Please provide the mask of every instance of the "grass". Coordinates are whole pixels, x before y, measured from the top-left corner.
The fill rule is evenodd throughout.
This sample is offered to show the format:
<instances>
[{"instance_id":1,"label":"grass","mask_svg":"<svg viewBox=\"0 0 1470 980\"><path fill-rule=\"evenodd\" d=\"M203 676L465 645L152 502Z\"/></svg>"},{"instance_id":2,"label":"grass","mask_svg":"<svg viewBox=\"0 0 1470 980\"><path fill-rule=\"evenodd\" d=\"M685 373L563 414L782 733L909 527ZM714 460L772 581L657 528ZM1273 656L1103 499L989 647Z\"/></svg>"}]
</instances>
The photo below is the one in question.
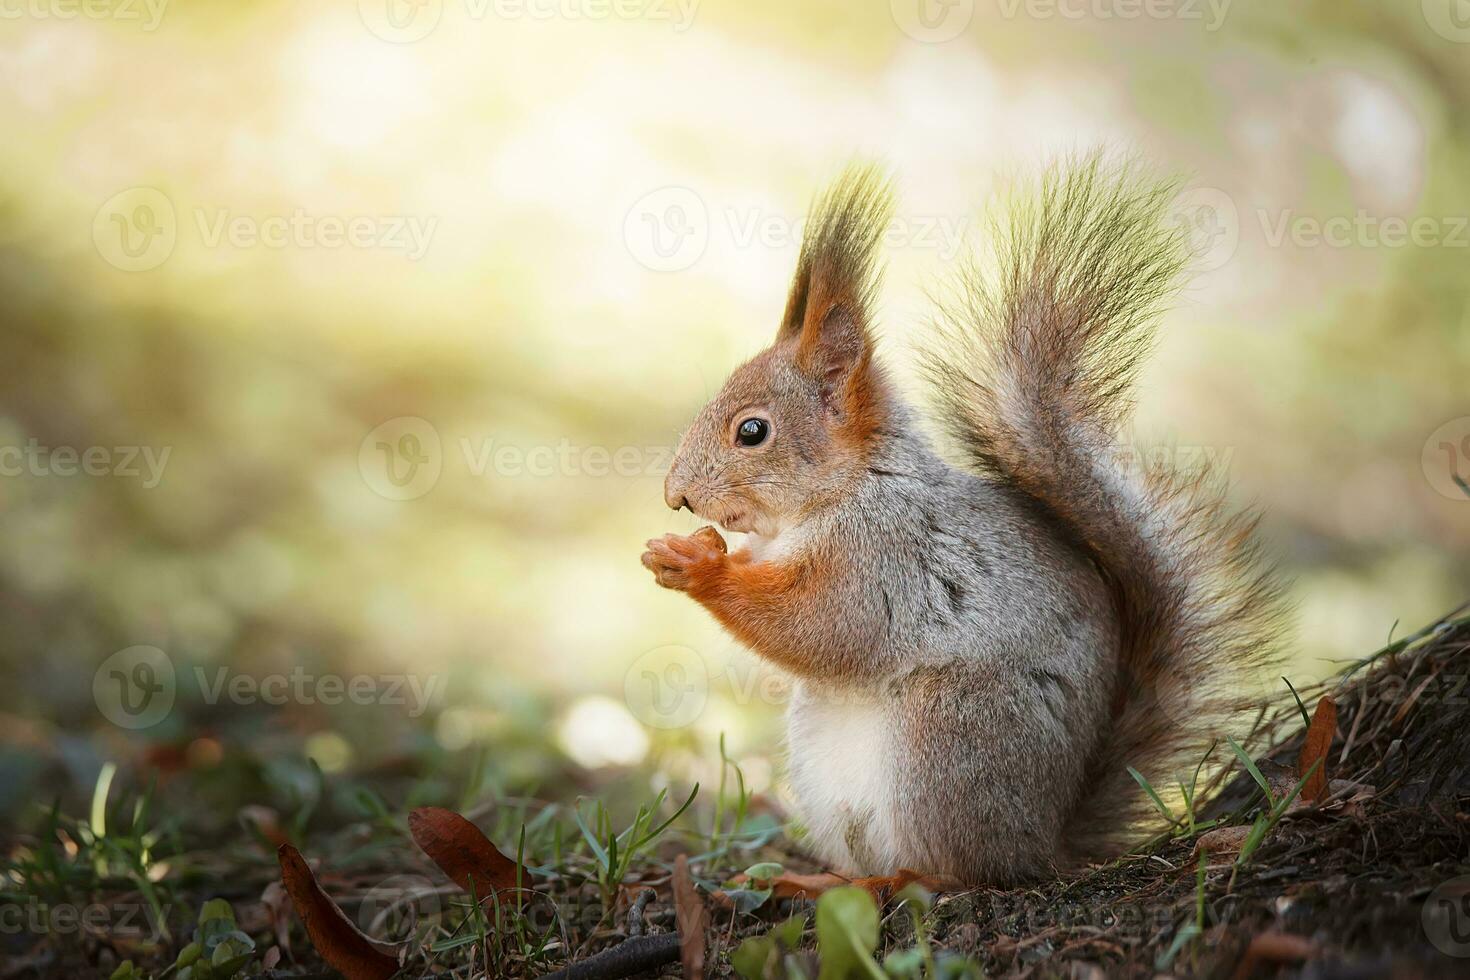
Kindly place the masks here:
<instances>
[{"instance_id":1,"label":"grass","mask_svg":"<svg viewBox=\"0 0 1470 980\"><path fill-rule=\"evenodd\" d=\"M668 884L674 856L687 855L705 891L721 889L734 870L751 869L758 877L818 870L786 833L782 818L755 796L721 740L717 792L626 794L637 783L629 775L583 796L540 798L532 788L514 796L485 777L484 755L472 750L453 779L440 768L405 781L333 776L298 758L271 779L273 812L223 813L189 803L203 792L188 772L161 785L136 782L125 768L105 766L87 797L70 809L54 803L34 811L29 831L9 841L0 871L0 899L25 909L96 912L86 925L62 925L42 914L39 927L0 933L3 957L33 964L31 976L68 976L130 963L135 980L200 980L262 973L287 928L299 971L322 968L292 915L271 912L275 839L288 837L319 865L316 873L353 922L382 940L409 943L405 976L539 976L621 944L633 933L664 934L676 928ZM1349 668L1311 695L1332 692L1342 712L1329 775L1374 789L1359 805L1332 799L1324 808L1292 808L1311 773L1282 780L1283 761L1293 767L1304 723L1303 692L1207 753L1165 793L1133 773L1166 828L1132 854L1089 872L1023 887L934 896L911 888L885 912L848 895L837 910L773 897L755 881L746 900L712 906L711 959L724 975L816 978L823 965L848 957L855 976L940 978L1025 972L1060 977L1081 961L1123 976L1228 974L1257 931L1282 927L1280 900L1288 896L1294 927L1349 955L1432 957L1417 917L1425 895L1444 880L1469 873L1470 829L1441 815L1468 807L1470 788L1455 783L1455 760L1470 754L1470 710L1451 698L1404 701L1429 678L1464 675L1470 667L1470 616L1394 641L1367 670ZM437 802L458 807L518 861L515 885L483 903L457 890L410 844L405 828L408 808ZM1238 852L1207 854L1194 845L1220 827L1244 828ZM631 897L648 887L657 894L630 917ZM1381 688L1390 673L1407 675L1396 688Z\"/></svg>"},{"instance_id":2,"label":"grass","mask_svg":"<svg viewBox=\"0 0 1470 980\"><path fill-rule=\"evenodd\" d=\"M698 793L699 787L696 783L687 799L671 816L656 825L654 821L667 797L667 790L660 790L651 804L640 805L630 825L619 834L612 833L612 818L601 800L593 801L594 826L589 826L579 807L573 811L579 830L597 862L596 881L601 894L603 907L610 916L614 910L618 894L635 863L655 840L689 809Z\"/></svg>"}]
</instances>

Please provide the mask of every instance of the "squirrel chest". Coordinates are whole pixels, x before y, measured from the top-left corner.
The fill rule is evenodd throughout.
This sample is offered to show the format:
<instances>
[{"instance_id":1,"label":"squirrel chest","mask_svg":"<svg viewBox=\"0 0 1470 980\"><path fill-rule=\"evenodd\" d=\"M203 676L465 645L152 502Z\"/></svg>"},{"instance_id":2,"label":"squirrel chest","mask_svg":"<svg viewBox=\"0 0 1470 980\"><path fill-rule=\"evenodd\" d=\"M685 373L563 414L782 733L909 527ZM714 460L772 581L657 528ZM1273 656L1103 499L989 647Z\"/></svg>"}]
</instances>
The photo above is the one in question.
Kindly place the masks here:
<instances>
[{"instance_id":1,"label":"squirrel chest","mask_svg":"<svg viewBox=\"0 0 1470 980\"><path fill-rule=\"evenodd\" d=\"M788 716L789 770L792 784L808 820L811 841L823 849L822 857L842 868L883 867L895 857L895 783L892 772L895 755L892 731L886 708L874 692L817 690L803 683L795 687Z\"/></svg>"}]
</instances>

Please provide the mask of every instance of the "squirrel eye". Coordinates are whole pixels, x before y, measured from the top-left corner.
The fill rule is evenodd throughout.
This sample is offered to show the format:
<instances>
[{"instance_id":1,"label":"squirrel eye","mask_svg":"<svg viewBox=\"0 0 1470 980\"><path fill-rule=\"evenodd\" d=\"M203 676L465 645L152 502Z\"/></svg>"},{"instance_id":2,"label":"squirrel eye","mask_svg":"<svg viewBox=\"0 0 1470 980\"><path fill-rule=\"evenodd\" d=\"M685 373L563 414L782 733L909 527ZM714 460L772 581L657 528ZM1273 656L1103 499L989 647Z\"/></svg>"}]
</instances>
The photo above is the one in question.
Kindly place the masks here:
<instances>
[{"instance_id":1,"label":"squirrel eye","mask_svg":"<svg viewBox=\"0 0 1470 980\"><path fill-rule=\"evenodd\" d=\"M757 446L764 442L769 434L769 425L764 419L756 418L749 418L742 422L738 428L736 438L738 444L745 447L752 447Z\"/></svg>"}]
</instances>

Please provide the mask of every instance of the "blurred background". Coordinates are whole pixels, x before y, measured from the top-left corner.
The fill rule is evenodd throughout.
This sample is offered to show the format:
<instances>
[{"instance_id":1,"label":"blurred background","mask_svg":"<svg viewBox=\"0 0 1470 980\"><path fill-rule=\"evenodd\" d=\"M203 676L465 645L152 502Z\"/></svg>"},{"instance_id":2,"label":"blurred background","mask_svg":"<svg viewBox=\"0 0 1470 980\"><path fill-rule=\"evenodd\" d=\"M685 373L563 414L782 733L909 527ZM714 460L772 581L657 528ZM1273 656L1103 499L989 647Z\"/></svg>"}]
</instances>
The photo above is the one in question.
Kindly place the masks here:
<instances>
[{"instance_id":1,"label":"blurred background","mask_svg":"<svg viewBox=\"0 0 1470 980\"><path fill-rule=\"evenodd\" d=\"M985 204L1010 177L1032 173L1058 153L1111 144L1187 180L1176 214L1198 258L1143 381L1137 425L1138 464L1210 458L1229 465L1241 500L1266 507L1265 537L1292 577L1300 616L1290 675L1303 684L1448 610L1470 590L1470 6L1462 0L1273 3L1259 0L393 0L274 2L28 0L0 7L0 535L0 818L9 824L58 796L86 795L109 760L133 783L194 772L199 802L266 803L311 790L311 760L330 776L409 774L423 796L492 791L568 796L636 770L664 784L718 776L720 733L754 789L780 793L779 720L785 687L685 597L657 589L637 560L645 538L696 525L664 508L660 482L676 435L733 366L765 345L777 324L808 198L854 156L885 160L902 197L888 247L882 346L904 379L924 338L925 292L984 238Z\"/></svg>"}]
</instances>

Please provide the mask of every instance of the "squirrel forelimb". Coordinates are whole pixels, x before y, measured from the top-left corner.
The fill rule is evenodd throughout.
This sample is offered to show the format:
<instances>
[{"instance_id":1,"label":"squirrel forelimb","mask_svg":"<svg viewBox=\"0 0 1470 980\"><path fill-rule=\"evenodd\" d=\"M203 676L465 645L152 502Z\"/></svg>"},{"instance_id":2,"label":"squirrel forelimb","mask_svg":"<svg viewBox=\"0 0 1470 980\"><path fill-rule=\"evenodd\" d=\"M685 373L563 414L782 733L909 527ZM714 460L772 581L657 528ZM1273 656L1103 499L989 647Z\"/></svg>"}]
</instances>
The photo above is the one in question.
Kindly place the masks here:
<instances>
[{"instance_id":1,"label":"squirrel forelimb","mask_svg":"<svg viewBox=\"0 0 1470 980\"><path fill-rule=\"evenodd\" d=\"M736 639L769 661L797 677L868 679L874 667L861 653L872 645L859 642L862 624L858 616L826 616L835 584L808 555L758 560L748 548L727 554L725 541L713 527L705 527L688 536L669 534L649 541L641 560L662 587L684 592L705 607Z\"/></svg>"}]
</instances>

